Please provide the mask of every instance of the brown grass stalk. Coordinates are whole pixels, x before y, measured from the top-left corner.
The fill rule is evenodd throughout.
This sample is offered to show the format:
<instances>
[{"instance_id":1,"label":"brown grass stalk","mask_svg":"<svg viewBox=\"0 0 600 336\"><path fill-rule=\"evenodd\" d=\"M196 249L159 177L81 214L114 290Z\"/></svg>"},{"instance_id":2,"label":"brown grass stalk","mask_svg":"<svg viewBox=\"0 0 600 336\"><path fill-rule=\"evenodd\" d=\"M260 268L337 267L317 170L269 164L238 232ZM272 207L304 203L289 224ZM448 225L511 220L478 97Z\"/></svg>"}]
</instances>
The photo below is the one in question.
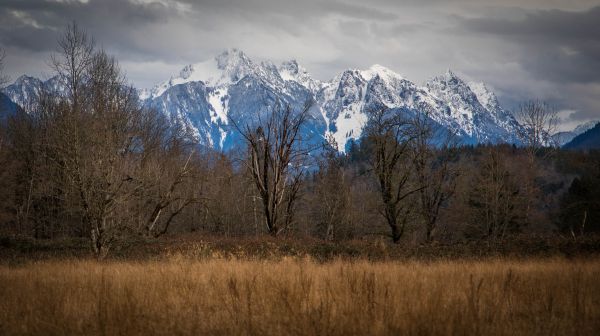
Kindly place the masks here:
<instances>
[{"instance_id":1,"label":"brown grass stalk","mask_svg":"<svg viewBox=\"0 0 600 336\"><path fill-rule=\"evenodd\" d=\"M98 335L174 334L249 335L381 335L385 334L464 335L597 335L600 330L600 262L596 260L549 259L517 261L505 260L479 261L397 262L336 261L321 264L308 259L287 258L277 261L207 259L200 261L175 257L171 260L147 262L46 261L14 266L0 266L0 335L52 335L75 334Z\"/></svg>"}]
</instances>

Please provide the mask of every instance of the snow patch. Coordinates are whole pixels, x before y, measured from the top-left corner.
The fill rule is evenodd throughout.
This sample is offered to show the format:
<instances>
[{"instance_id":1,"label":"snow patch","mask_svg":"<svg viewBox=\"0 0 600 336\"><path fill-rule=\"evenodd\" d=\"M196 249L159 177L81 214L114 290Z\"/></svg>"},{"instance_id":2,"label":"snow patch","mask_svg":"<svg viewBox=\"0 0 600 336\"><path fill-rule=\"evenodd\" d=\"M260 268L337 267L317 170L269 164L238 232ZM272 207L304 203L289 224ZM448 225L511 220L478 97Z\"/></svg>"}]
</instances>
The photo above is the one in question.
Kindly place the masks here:
<instances>
[{"instance_id":1,"label":"snow patch","mask_svg":"<svg viewBox=\"0 0 600 336\"><path fill-rule=\"evenodd\" d=\"M373 64L369 69L360 71L361 76L368 81L369 81L378 75L382 79L387 83L391 82L395 80L403 80L404 78L399 74L385 67L378 64Z\"/></svg>"},{"instance_id":2,"label":"snow patch","mask_svg":"<svg viewBox=\"0 0 600 336\"><path fill-rule=\"evenodd\" d=\"M589 121L584 123L574 128L572 132L576 134L577 135L579 135L593 128L596 124L600 123L600 120L591 120Z\"/></svg>"},{"instance_id":3,"label":"snow patch","mask_svg":"<svg viewBox=\"0 0 600 336\"><path fill-rule=\"evenodd\" d=\"M475 95L480 103L485 107L493 107L497 104L497 100L495 95L490 91L484 83L478 82L472 82L467 84L471 90Z\"/></svg>"},{"instance_id":4,"label":"snow patch","mask_svg":"<svg viewBox=\"0 0 600 336\"><path fill-rule=\"evenodd\" d=\"M228 87L221 87L214 90L209 94L208 101L212 108L214 113L211 113L211 123L217 123L220 121L221 124L228 124L228 114L227 116L228 108Z\"/></svg>"},{"instance_id":5,"label":"snow patch","mask_svg":"<svg viewBox=\"0 0 600 336\"><path fill-rule=\"evenodd\" d=\"M338 150L344 153L347 142L351 139L355 140L360 138L364 127L368 121L368 117L362 110L363 102L357 102L352 104L346 109L340 112L335 122L337 131L331 134L338 145Z\"/></svg>"}]
</instances>

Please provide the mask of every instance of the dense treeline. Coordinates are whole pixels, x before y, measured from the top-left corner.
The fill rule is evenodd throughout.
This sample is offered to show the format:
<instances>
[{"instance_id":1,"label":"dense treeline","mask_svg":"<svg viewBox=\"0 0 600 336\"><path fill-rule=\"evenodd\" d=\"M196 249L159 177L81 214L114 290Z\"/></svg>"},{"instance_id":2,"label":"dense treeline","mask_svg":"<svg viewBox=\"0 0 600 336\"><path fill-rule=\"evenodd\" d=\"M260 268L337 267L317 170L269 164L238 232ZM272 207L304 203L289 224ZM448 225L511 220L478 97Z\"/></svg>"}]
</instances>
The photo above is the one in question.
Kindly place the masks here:
<instances>
[{"instance_id":1,"label":"dense treeline","mask_svg":"<svg viewBox=\"0 0 600 336\"><path fill-rule=\"evenodd\" d=\"M362 142L352 144L346 154L339 153L333 140L318 148L303 138L301 130L308 110L294 111L280 102L271 107L269 118L259 125L234 125L248 146L237 153L218 153L202 147L165 117L142 105L134 89L129 87L115 59L95 47L93 41L75 25L71 25L59 41L59 48L51 63L64 89L57 92L42 92L13 116L3 118L0 130L0 221L2 231L44 239L68 236L89 237L93 252L103 257L118 240L133 234L155 237L171 232L197 231L232 236L261 234L311 236L329 240L357 239L385 235L394 242L413 241L426 243L479 239L499 242L516 233L566 234L575 238L600 230L600 153L560 151L546 147L542 137L551 131L552 115L544 104L533 102L524 105L521 111L530 132L523 135L523 146L499 145L459 146L451 134L438 130L426 115L397 114L383 108L374 112Z\"/></svg>"}]
</instances>

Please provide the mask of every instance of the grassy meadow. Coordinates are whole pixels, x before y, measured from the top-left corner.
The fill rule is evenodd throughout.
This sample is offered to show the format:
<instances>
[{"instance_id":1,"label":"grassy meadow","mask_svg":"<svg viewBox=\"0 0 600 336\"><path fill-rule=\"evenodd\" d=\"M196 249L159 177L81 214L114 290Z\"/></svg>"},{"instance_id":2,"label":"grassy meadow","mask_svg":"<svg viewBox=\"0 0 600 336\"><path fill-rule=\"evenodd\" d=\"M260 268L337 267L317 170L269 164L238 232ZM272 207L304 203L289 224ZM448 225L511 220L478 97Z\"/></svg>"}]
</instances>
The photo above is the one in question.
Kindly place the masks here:
<instances>
[{"instance_id":1,"label":"grassy meadow","mask_svg":"<svg viewBox=\"0 0 600 336\"><path fill-rule=\"evenodd\" d=\"M579 259L552 258L516 260L499 258L486 260L388 261L335 260L322 263L309 258L246 259L224 258L191 259L178 254L163 260L132 261L75 259L37 261L15 265L0 265L0 335L167 335L186 334L209 335L398 335L597 335L600 330L600 260L595 258Z\"/></svg>"}]
</instances>

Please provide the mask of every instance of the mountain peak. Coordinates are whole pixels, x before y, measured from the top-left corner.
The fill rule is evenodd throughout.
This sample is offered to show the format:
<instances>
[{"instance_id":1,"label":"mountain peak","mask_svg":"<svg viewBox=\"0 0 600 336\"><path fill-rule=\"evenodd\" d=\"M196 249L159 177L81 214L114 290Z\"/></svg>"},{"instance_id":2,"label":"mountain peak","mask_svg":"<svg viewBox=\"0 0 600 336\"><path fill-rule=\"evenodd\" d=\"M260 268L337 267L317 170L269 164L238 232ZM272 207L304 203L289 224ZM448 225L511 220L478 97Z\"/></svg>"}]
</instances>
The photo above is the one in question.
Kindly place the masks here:
<instances>
[{"instance_id":1,"label":"mountain peak","mask_svg":"<svg viewBox=\"0 0 600 336\"><path fill-rule=\"evenodd\" d=\"M228 68L236 67L242 65L250 65L252 62L244 52L236 48L231 48L222 52L222 53L215 57L216 62L219 69L224 70Z\"/></svg>"},{"instance_id":2,"label":"mountain peak","mask_svg":"<svg viewBox=\"0 0 600 336\"><path fill-rule=\"evenodd\" d=\"M187 79L191 76L194 71L194 65L192 64L190 64L186 66L180 71L179 77L183 79Z\"/></svg>"},{"instance_id":3,"label":"mountain peak","mask_svg":"<svg viewBox=\"0 0 600 336\"><path fill-rule=\"evenodd\" d=\"M367 80L371 80L373 78L377 76L384 80L395 79L403 79L403 77L397 73L393 71L388 68L378 64L373 64L369 69L361 71L362 76Z\"/></svg>"},{"instance_id":4,"label":"mountain peak","mask_svg":"<svg viewBox=\"0 0 600 336\"><path fill-rule=\"evenodd\" d=\"M245 76L256 71L256 67L248 57L241 50L234 48L230 48L215 57L199 63L189 64L182 68L178 75L172 77L167 81L155 86L150 92L147 90L141 90L141 98L145 99L157 97L161 95L169 88L173 86L190 82L196 82L200 81L209 86L218 86L236 82Z\"/></svg>"},{"instance_id":5,"label":"mountain peak","mask_svg":"<svg viewBox=\"0 0 600 336\"><path fill-rule=\"evenodd\" d=\"M426 86L431 90L438 91L452 91L461 92L466 94L469 92L474 93L470 90L473 89L461 78L457 75L452 71L452 70L448 69L442 74L434 77L426 82Z\"/></svg>"},{"instance_id":6,"label":"mountain peak","mask_svg":"<svg viewBox=\"0 0 600 336\"><path fill-rule=\"evenodd\" d=\"M443 75L445 76L443 77L450 78L458 78L458 76L449 68L447 68Z\"/></svg>"},{"instance_id":7,"label":"mountain peak","mask_svg":"<svg viewBox=\"0 0 600 336\"><path fill-rule=\"evenodd\" d=\"M447 69L445 72L432 78L426 82L426 86L430 87L435 86L440 86L440 84L444 89L449 86L450 87L468 86L459 76L450 69Z\"/></svg>"},{"instance_id":8,"label":"mountain peak","mask_svg":"<svg viewBox=\"0 0 600 336\"><path fill-rule=\"evenodd\" d=\"M284 70L291 74L297 74L301 72L305 72L303 68L300 67L297 61L298 60L293 59L292 60L286 61L285 61L281 64L280 69Z\"/></svg>"},{"instance_id":9,"label":"mountain peak","mask_svg":"<svg viewBox=\"0 0 600 336\"><path fill-rule=\"evenodd\" d=\"M310 92L316 93L320 89L321 83L317 80L313 79L306 69L300 65L295 58L289 61L285 61L279 66L278 70L280 75L283 80L288 81L295 81L307 88Z\"/></svg>"},{"instance_id":10,"label":"mountain peak","mask_svg":"<svg viewBox=\"0 0 600 336\"><path fill-rule=\"evenodd\" d=\"M223 126L232 118L240 118L241 122L252 122L262 103L256 101L256 97L263 95L276 97L299 108L307 100L314 100L315 106L311 111L313 123L310 135L333 135L343 149L350 139L360 139L364 127L369 121L371 110L384 106L396 112L409 113L420 111L426 112L434 122L457 133L465 143L509 142L518 143L516 135L520 125L509 112L502 109L492 91L482 83L468 83L461 79L450 69L426 82L425 86L418 86L386 67L376 64L364 70L350 69L343 71L327 82L323 83L315 79L294 59L283 62L276 67L271 61L254 62L240 49L231 48L203 61L186 65L169 79L149 90L138 90L139 96L147 104L166 114L175 122L179 123L202 143L222 149L236 145L236 136ZM57 77L43 82L27 76L21 76L15 83L2 91L15 103L31 101L40 88L60 91L61 84Z\"/></svg>"},{"instance_id":11,"label":"mountain peak","mask_svg":"<svg viewBox=\"0 0 600 336\"><path fill-rule=\"evenodd\" d=\"M28 75L21 75L14 81L13 85L21 85L31 83L33 82L38 83L39 81L39 83L43 82L39 79Z\"/></svg>"},{"instance_id":12,"label":"mountain peak","mask_svg":"<svg viewBox=\"0 0 600 336\"><path fill-rule=\"evenodd\" d=\"M386 67L379 64L374 64L366 71L379 72L390 72L394 73L393 71Z\"/></svg>"}]
</instances>

